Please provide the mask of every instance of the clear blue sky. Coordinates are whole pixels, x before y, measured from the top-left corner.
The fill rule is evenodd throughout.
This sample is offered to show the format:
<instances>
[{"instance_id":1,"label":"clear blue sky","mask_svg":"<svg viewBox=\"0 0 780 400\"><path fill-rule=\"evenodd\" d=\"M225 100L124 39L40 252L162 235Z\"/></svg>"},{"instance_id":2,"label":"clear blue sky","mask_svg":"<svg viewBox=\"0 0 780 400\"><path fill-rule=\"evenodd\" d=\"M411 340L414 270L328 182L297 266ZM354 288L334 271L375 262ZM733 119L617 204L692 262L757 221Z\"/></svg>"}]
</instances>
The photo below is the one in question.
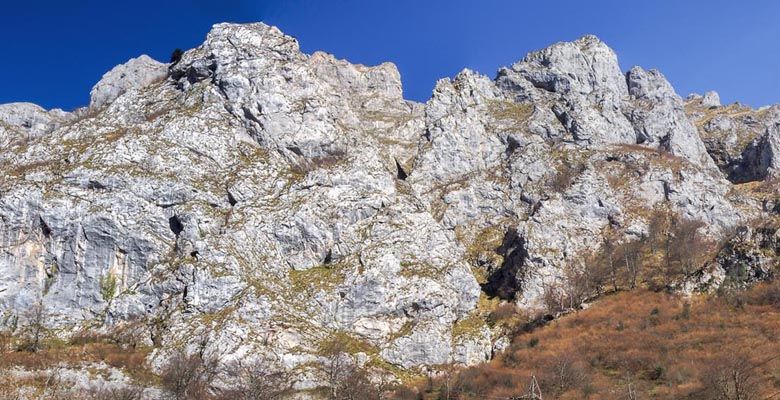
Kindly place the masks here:
<instances>
[{"instance_id":1,"label":"clear blue sky","mask_svg":"<svg viewBox=\"0 0 780 400\"><path fill-rule=\"evenodd\" d=\"M588 33L596 34L617 52L624 71L634 65L661 69L681 95L713 89L719 91L724 102L738 101L755 106L780 102L780 1L671 0L667 1L526 1L468 0L424 1L420 0L244 1L216 0L168 1L73 0L69 1L6 0L0 10L0 102L31 101L48 108L70 109L88 103L89 91L105 71L130 58L144 53L165 62L175 47L186 49L199 45L212 24L223 21L246 22L263 20L298 38L304 51L323 50L357 63L374 64L390 60L399 66L404 84L405 98L426 101L437 78L452 76L466 66L493 77L497 68L521 58L524 54L557 41L571 40Z\"/></svg>"}]
</instances>

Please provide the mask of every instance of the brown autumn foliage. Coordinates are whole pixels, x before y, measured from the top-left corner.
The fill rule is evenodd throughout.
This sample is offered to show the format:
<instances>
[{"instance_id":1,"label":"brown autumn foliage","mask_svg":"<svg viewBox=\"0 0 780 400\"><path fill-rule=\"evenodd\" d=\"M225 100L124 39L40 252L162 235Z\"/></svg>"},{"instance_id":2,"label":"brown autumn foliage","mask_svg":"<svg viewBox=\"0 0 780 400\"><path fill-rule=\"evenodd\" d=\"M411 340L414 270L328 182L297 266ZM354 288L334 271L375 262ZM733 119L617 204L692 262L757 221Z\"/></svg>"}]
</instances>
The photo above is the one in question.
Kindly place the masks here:
<instances>
[{"instance_id":1,"label":"brown autumn foliage","mask_svg":"<svg viewBox=\"0 0 780 400\"><path fill-rule=\"evenodd\" d=\"M47 398L66 399L72 398L105 399L132 399L140 394L132 388L124 389L113 389L97 388L91 393L70 393L71 384L61 380L59 371L62 365L77 365L103 362L112 367L122 369L138 383L144 385L155 382L157 378L149 370L146 359L149 349L139 346L133 347L119 341L112 337L84 333L75 335L67 342L42 334L35 334L39 321L34 318L25 322L29 327L22 326L16 336L6 332L1 335L3 344L0 348L0 399L16 399L21 387L36 388ZM20 368L32 373L29 378L20 378L7 372L15 368Z\"/></svg>"},{"instance_id":2,"label":"brown autumn foliage","mask_svg":"<svg viewBox=\"0 0 780 400\"><path fill-rule=\"evenodd\" d=\"M646 236L632 241L617 240L611 231L604 232L604 240L598 250L584 256L581 262L568 265L565 271L565 278L561 285L546 288L544 300L548 313L555 314L565 310L576 309L584 302L607 293L646 287L655 290L675 289L679 283L699 270L705 263L713 257L719 248L719 243L709 239L700 232L703 225L702 221L682 219L665 212L657 211L649 217L649 231Z\"/></svg>"},{"instance_id":3,"label":"brown autumn foliage","mask_svg":"<svg viewBox=\"0 0 780 400\"><path fill-rule=\"evenodd\" d=\"M174 353L163 368L160 374L161 385L166 394L166 399L177 400L202 400L211 399L212 397L209 389L215 375L216 359L205 357L199 353L187 354L182 349Z\"/></svg>"},{"instance_id":4,"label":"brown autumn foliage","mask_svg":"<svg viewBox=\"0 0 780 400\"><path fill-rule=\"evenodd\" d=\"M562 317L537 330L516 334L508 351L487 364L466 369L456 374L449 399L507 398L525 394L532 377L536 377L545 398L556 399L743 399L762 399L780 395L780 282L761 284L743 293L744 301L740 308L729 305L723 298L713 295L698 295L688 298L663 292L656 292L639 289L605 296L586 309ZM437 398L435 384L427 393L424 385L419 388L426 398Z\"/></svg>"},{"instance_id":5,"label":"brown autumn foliage","mask_svg":"<svg viewBox=\"0 0 780 400\"><path fill-rule=\"evenodd\" d=\"M256 399L277 400L282 400L289 397L294 391L292 387L292 376L288 373L270 370L260 363L245 365L238 363L228 367L226 372L236 379L230 386L216 397L216 399L223 400L252 400Z\"/></svg>"}]
</instances>

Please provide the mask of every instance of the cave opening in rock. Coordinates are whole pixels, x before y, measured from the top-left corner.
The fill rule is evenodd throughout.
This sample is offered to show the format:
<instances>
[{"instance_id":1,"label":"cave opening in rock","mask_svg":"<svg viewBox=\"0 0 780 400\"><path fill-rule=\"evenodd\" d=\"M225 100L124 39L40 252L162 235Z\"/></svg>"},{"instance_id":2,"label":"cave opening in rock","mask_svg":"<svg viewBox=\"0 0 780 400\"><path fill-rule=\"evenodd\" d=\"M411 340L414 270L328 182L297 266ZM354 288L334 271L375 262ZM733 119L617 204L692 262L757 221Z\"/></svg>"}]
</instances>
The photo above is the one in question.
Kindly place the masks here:
<instances>
[{"instance_id":1,"label":"cave opening in rock","mask_svg":"<svg viewBox=\"0 0 780 400\"><path fill-rule=\"evenodd\" d=\"M50 237L52 232L50 228L40 216L39 218L39 222L40 228L42 233L45 238L49 238Z\"/></svg>"},{"instance_id":2,"label":"cave opening in rock","mask_svg":"<svg viewBox=\"0 0 780 400\"><path fill-rule=\"evenodd\" d=\"M496 297L506 300L514 300L518 292L522 289L522 285L525 279L525 272L524 270L525 262L528 256L525 246L525 239L519 235L516 229L512 228L505 233L502 243L495 251L504 258L500 267L491 273L488 278L486 283L482 285L482 289L489 297Z\"/></svg>"},{"instance_id":3,"label":"cave opening in rock","mask_svg":"<svg viewBox=\"0 0 780 400\"><path fill-rule=\"evenodd\" d=\"M521 147L521 143L514 137L510 135L510 136L507 137L506 142L507 142L506 153L507 155L511 155L516 150Z\"/></svg>"},{"instance_id":4,"label":"cave opening in rock","mask_svg":"<svg viewBox=\"0 0 780 400\"><path fill-rule=\"evenodd\" d=\"M227 191L227 193L228 201L231 207L234 207L238 202L235 198L230 192L231 191Z\"/></svg>"},{"instance_id":5,"label":"cave opening in rock","mask_svg":"<svg viewBox=\"0 0 780 400\"><path fill-rule=\"evenodd\" d=\"M106 186L101 183L101 182L93 180L89 180L87 184L87 189L94 190L101 190L106 189Z\"/></svg>"},{"instance_id":6,"label":"cave opening in rock","mask_svg":"<svg viewBox=\"0 0 780 400\"><path fill-rule=\"evenodd\" d=\"M332 253L332 249L329 249L323 261L323 265L328 265L332 263L333 259Z\"/></svg>"},{"instance_id":7,"label":"cave opening in rock","mask_svg":"<svg viewBox=\"0 0 780 400\"><path fill-rule=\"evenodd\" d=\"M184 227L181 221L178 217L178 216L175 215L169 218L169 227L172 232L177 236L184 230Z\"/></svg>"},{"instance_id":8,"label":"cave opening in rock","mask_svg":"<svg viewBox=\"0 0 780 400\"><path fill-rule=\"evenodd\" d=\"M408 176L408 174L397 160L395 160L396 167L397 171L396 177L400 180L406 180Z\"/></svg>"}]
</instances>

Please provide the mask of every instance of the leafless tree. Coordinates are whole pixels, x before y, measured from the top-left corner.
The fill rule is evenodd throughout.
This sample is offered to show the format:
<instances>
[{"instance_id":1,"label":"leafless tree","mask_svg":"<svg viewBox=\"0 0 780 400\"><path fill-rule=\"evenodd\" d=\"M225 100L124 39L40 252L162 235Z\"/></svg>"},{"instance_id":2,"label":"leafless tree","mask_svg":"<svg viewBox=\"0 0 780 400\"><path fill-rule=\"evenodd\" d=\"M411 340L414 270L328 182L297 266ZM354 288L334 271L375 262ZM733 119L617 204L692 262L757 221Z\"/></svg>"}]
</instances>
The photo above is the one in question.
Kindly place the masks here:
<instances>
[{"instance_id":1,"label":"leafless tree","mask_svg":"<svg viewBox=\"0 0 780 400\"><path fill-rule=\"evenodd\" d=\"M614 261L615 253L615 246L612 240L605 235L603 238L602 251L604 255L603 257L606 264L606 267L609 274L609 279L611 283L613 291L617 292L619 288L618 285L618 270L617 272L618 264Z\"/></svg>"},{"instance_id":2,"label":"leafless tree","mask_svg":"<svg viewBox=\"0 0 780 400\"><path fill-rule=\"evenodd\" d=\"M202 353L186 354L183 350L179 350L172 355L160 375L161 383L169 399L174 400L188 400L205 399L209 398L209 388L215 374L216 359L208 357L204 357Z\"/></svg>"},{"instance_id":3,"label":"leafless tree","mask_svg":"<svg viewBox=\"0 0 780 400\"><path fill-rule=\"evenodd\" d=\"M633 384L634 383L628 383L627 388L627 394L628 400L637 400L638 396L635 388Z\"/></svg>"},{"instance_id":4,"label":"leafless tree","mask_svg":"<svg viewBox=\"0 0 780 400\"><path fill-rule=\"evenodd\" d=\"M283 371L271 370L263 364L258 362L250 365L244 365L238 363L227 368L227 373L235 378L235 382L230 389L220 394L217 398L227 400L253 400L257 399L272 400L278 400L284 398L292 392L292 377L287 373Z\"/></svg>"},{"instance_id":5,"label":"leafless tree","mask_svg":"<svg viewBox=\"0 0 780 400\"><path fill-rule=\"evenodd\" d=\"M446 365L439 373L439 377L442 382L439 398L442 400L451 400L457 398L454 396L453 383L457 376L456 371L452 365Z\"/></svg>"},{"instance_id":6,"label":"leafless tree","mask_svg":"<svg viewBox=\"0 0 780 400\"><path fill-rule=\"evenodd\" d=\"M62 367L56 367L51 370L43 373L42 381L43 383L42 398L47 399L70 400L76 397L69 391L68 387L62 378Z\"/></svg>"},{"instance_id":7,"label":"leafless tree","mask_svg":"<svg viewBox=\"0 0 780 400\"><path fill-rule=\"evenodd\" d=\"M323 351L327 358L325 369L330 390L330 396L332 400L365 400L380 399L382 392L381 388L371 382L370 378L366 370L355 365L348 351L347 342L341 338L336 338L325 345Z\"/></svg>"},{"instance_id":8,"label":"leafless tree","mask_svg":"<svg viewBox=\"0 0 780 400\"><path fill-rule=\"evenodd\" d=\"M684 277L690 275L699 265L707 253L708 241L703 238L699 233L699 229L704 225L703 222L696 220L684 220L673 218L672 234L673 244L669 249L671 262L677 265L672 270L674 274L680 275Z\"/></svg>"},{"instance_id":9,"label":"leafless tree","mask_svg":"<svg viewBox=\"0 0 780 400\"><path fill-rule=\"evenodd\" d=\"M760 398L761 388L761 381L758 369L763 363L757 363L752 360L743 354L737 353L715 359L705 373L703 379L706 389L706 394L707 398L715 400L752 400Z\"/></svg>"},{"instance_id":10,"label":"leafless tree","mask_svg":"<svg viewBox=\"0 0 780 400\"><path fill-rule=\"evenodd\" d=\"M86 397L90 400L140 400L143 396L143 389L138 387L128 386L126 387L105 387L92 390Z\"/></svg>"},{"instance_id":11,"label":"leafless tree","mask_svg":"<svg viewBox=\"0 0 780 400\"><path fill-rule=\"evenodd\" d=\"M525 395L521 398L532 400L543 400L542 390L537 381L536 376L532 376L530 383Z\"/></svg>"},{"instance_id":12,"label":"leafless tree","mask_svg":"<svg viewBox=\"0 0 780 400\"><path fill-rule=\"evenodd\" d=\"M643 265L642 252L642 241L637 241L633 242L624 243L620 248L621 257L627 273L628 283L630 289L635 289L639 278L642 272Z\"/></svg>"},{"instance_id":13,"label":"leafless tree","mask_svg":"<svg viewBox=\"0 0 780 400\"><path fill-rule=\"evenodd\" d=\"M543 289L542 300L546 312L551 315L554 315L566 309L567 308L566 295L560 285L546 284Z\"/></svg>"},{"instance_id":14,"label":"leafless tree","mask_svg":"<svg viewBox=\"0 0 780 400\"><path fill-rule=\"evenodd\" d=\"M23 314L23 324L21 327L20 336L22 340L18 348L23 351L36 352L42 349L45 336L47 331L46 326L48 315L43 304L39 301Z\"/></svg>"},{"instance_id":15,"label":"leafless tree","mask_svg":"<svg viewBox=\"0 0 780 400\"><path fill-rule=\"evenodd\" d=\"M546 371L541 383L551 392L559 396L569 390L580 386L584 381L585 375L580 361L569 355L563 355L555 359L550 369Z\"/></svg>"}]
</instances>

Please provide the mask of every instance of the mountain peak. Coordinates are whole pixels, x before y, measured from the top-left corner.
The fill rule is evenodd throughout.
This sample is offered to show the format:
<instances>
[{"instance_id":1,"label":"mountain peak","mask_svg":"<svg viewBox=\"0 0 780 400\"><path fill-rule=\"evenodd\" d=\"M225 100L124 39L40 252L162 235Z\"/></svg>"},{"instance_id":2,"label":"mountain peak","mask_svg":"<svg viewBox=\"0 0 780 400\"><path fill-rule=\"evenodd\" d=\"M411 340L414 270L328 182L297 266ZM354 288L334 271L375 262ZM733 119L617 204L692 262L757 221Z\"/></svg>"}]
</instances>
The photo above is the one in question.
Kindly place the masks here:
<instances>
[{"instance_id":1,"label":"mountain peak","mask_svg":"<svg viewBox=\"0 0 780 400\"><path fill-rule=\"evenodd\" d=\"M770 220L779 214L771 187L747 191L728 180L758 181L780 172L779 114L682 102L660 72L634 68L622 74L615 52L593 35L533 52L492 79L469 70L439 81L429 102L422 104L403 100L399 72L390 62L371 67L353 64L325 53L302 54L296 40L268 24L215 24L203 43L169 66L142 55L112 69L95 85L89 110L65 115L26 104L0 106L0 237L5 245L0 260L0 304L7 321L23 323L30 310L45 308L48 326L68 337L91 325L107 336L133 333L151 365L176 365L178 352L195 353L200 361L213 354L227 385L235 360L261 363L268 371L287 371L297 390L327 385L332 360L347 360L380 377L413 376L447 363L470 365L486 361L508 344L507 332L491 319L500 304L547 316L552 300L567 304L612 290L628 289L628 278L605 289L606 275L593 279L581 274L611 271L601 261L651 255L634 270L633 285L667 283L665 289L718 287L727 276L766 277L761 263L745 267L732 252L706 260L692 257L675 261L691 273L659 278L673 263L653 251L669 249L670 238L705 237L720 244L748 221ZM329 358L322 353L336 340L349 341L348 350ZM638 249L613 257L615 249ZM750 250L751 261L764 255Z\"/></svg>"}]
</instances>

